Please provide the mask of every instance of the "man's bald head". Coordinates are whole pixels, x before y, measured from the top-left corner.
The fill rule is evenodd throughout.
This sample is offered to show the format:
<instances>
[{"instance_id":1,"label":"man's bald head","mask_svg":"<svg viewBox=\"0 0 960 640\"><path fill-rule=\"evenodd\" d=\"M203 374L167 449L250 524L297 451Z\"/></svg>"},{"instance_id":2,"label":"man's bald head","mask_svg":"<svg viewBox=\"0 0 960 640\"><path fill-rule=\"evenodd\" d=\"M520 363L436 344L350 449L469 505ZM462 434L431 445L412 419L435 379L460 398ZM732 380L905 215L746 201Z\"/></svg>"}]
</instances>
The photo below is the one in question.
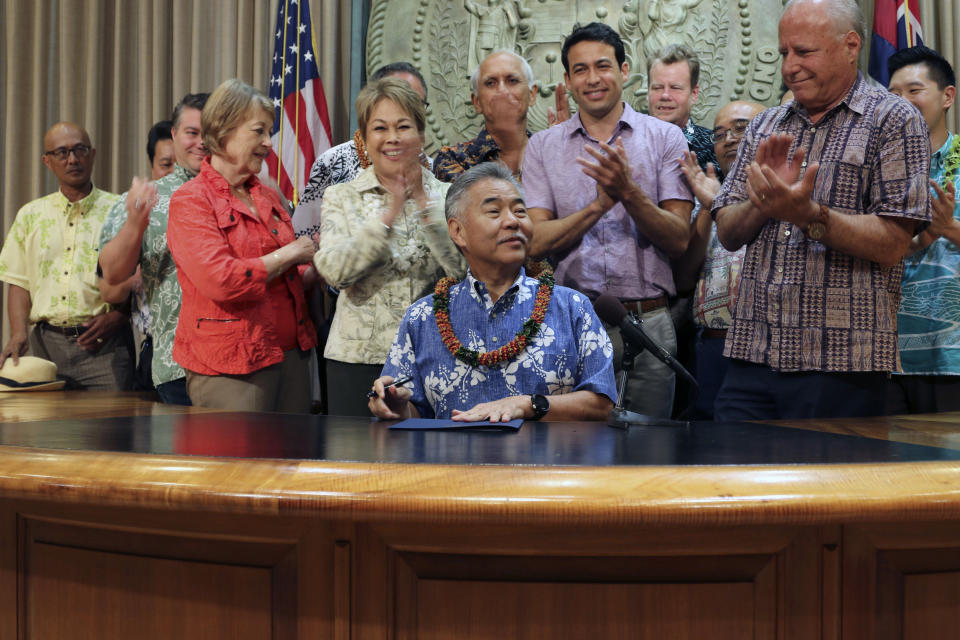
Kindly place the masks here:
<instances>
[{"instance_id":1,"label":"man's bald head","mask_svg":"<svg viewBox=\"0 0 960 640\"><path fill-rule=\"evenodd\" d=\"M44 135L44 149L42 161L56 176L62 190L69 189L88 192L95 153L88 134L83 128L73 122L57 122Z\"/></svg>"},{"instance_id":2,"label":"man's bald head","mask_svg":"<svg viewBox=\"0 0 960 640\"><path fill-rule=\"evenodd\" d=\"M720 170L726 174L736 157L739 144L746 126L755 116L767 107L758 103L745 101L734 101L721 108L716 114L713 131L715 140L720 135L720 139L714 142L714 148Z\"/></svg>"},{"instance_id":3,"label":"man's bald head","mask_svg":"<svg viewBox=\"0 0 960 640\"><path fill-rule=\"evenodd\" d=\"M55 141L64 135L77 135L87 146L91 146L89 136L85 129L79 125L75 123L67 121L62 121L51 126L46 133L44 137L44 150L47 151L57 148Z\"/></svg>"}]
</instances>

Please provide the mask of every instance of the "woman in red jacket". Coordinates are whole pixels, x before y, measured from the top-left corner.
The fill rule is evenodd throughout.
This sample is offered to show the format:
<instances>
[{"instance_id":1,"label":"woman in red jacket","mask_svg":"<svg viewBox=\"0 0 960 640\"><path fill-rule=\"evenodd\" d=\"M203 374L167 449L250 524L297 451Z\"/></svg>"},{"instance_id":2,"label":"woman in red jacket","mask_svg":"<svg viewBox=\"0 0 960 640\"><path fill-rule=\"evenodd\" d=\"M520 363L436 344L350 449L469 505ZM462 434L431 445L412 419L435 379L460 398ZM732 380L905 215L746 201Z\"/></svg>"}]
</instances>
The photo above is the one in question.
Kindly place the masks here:
<instances>
[{"instance_id":1,"label":"woman in red jacket","mask_svg":"<svg viewBox=\"0 0 960 640\"><path fill-rule=\"evenodd\" d=\"M178 271L182 301L172 357L187 371L187 390L194 405L236 410L308 412L311 403L308 364L311 351L316 346L316 334L306 309L303 279L316 276L309 266L315 249L310 237L295 239L289 215L274 191L262 185L256 176L271 148L270 132L275 113L271 102L254 88L236 79L224 82L211 94L202 113L203 140L211 156L204 161L199 175L176 191L170 201L167 240Z\"/></svg>"}]
</instances>

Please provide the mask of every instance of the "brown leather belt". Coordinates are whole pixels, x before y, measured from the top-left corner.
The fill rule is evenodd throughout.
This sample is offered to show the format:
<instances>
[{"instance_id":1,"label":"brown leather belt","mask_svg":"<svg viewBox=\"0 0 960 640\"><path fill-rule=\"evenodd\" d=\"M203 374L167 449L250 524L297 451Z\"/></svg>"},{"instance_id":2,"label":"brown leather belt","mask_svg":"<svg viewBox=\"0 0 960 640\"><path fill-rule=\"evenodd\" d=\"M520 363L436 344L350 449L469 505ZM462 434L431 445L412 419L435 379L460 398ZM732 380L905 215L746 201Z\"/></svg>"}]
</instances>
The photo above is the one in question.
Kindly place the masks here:
<instances>
[{"instance_id":1,"label":"brown leather belt","mask_svg":"<svg viewBox=\"0 0 960 640\"><path fill-rule=\"evenodd\" d=\"M58 333L67 336L78 337L87 330L87 327L82 325L68 326L61 326L53 325L45 321L42 321L37 324L40 328Z\"/></svg>"},{"instance_id":2,"label":"brown leather belt","mask_svg":"<svg viewBox=\"0 0 960 640\"><path fill-rule=\"evenodd\" d=\"M660 297L640 300L620 301L628 311L638 314L647 313L657 309L667 307L667 299L665 295Z\"/></svg>"},{"instance_id":3,"label":"brown leather belt","mask_svg":"<svg viewBox=\"0 0 960 640\"><path fill-rule=\"evenodd\" d=\"M722 339L726 337L728 329L721 329L705 327L701 332L701 337L707 339Z\"/></svg>"}]
</instances>

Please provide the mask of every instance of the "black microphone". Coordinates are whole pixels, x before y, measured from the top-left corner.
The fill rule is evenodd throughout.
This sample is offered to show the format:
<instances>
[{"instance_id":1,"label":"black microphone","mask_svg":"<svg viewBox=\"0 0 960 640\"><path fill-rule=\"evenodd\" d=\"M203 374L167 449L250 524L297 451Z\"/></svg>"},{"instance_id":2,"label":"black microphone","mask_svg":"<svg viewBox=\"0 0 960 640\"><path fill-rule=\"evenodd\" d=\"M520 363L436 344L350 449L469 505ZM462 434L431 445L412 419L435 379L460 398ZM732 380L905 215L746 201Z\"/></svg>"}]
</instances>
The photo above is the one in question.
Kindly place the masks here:
<instances>
[{"instance_id":1,"label":"black microphone","mask_svg":"<svg viewBox=\"0 0 960 640\"><path fill-rule=\"evenodd\" d=\"M693 384L697 384L693 377L668 351L658 344L645 332L640 324L629 313L620 300L609 294L602 294L593 303L596 313L604 322L619 327L624 341L641 350L646 349L658 359L666 364L678 374Z\"/></svg>"}]
</instances>

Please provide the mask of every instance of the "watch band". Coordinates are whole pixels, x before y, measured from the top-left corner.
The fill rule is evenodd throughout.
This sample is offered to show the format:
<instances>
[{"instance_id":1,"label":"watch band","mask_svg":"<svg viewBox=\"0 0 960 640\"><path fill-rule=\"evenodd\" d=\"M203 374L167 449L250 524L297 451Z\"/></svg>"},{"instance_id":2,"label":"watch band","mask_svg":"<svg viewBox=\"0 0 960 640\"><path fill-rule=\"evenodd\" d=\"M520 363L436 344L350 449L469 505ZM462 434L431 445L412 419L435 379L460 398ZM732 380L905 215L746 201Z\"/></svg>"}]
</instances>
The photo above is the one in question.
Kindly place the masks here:
<instances>
[{"instance_id":1,"label":"watch band","mask_svg":"<svg viewBox=\"0 0 960 640\"><path fill-rule=\"evenodd\" d=\"M820 241L825 237L827 229L827 225L829 218L829 208L823 204L819 204L819 215L810 222L803 231L807 238L816 241Z\"/></svg>"},{"instance_id":2,"label":"watch band","mask_svg":"<svg viewBox=\"0 0 960 640\"><path fill-rule=\"evenodd\" d=\"M539 394L531 394L530 399L533 412L532 420L539 420L545 416L550 410L549 400L546 396Z\"/></svg>"}]
</instances>

